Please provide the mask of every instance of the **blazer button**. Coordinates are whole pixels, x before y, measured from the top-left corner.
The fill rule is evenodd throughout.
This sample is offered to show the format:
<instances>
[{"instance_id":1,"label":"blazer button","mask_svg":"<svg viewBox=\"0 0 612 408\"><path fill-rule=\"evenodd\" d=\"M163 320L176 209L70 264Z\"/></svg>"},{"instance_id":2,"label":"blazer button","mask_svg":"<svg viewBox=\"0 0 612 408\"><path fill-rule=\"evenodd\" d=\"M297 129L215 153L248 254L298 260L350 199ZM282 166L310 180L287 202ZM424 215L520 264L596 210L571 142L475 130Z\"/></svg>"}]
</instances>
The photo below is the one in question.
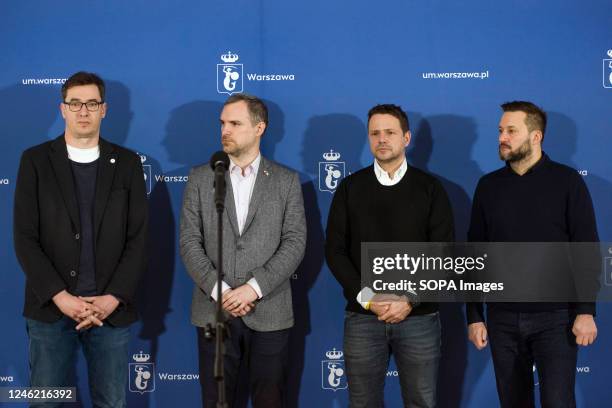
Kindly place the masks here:
<instances>
[{"instance_id":1,"label":"blazer button","mask_svg":"<svg viewBox=\"0 0 612 408\"><path fill-rule=\"evenodd\" d=\"M75 239L78 240L80 239L80 234L78 233L75 234Z\"/></svg>"},{"instance_id":2,"label":"blazer button","mask_svg":"<svg viewBox=\"0 0 612 408\"><path fill-rule=\"evenodd\" d=\"M243 245L239 244L238 244L236 248L239 250L243 250L244 249Z\"/></svg>"},{"instance_id":3,"label":"blazer button","mask_svg":"<svg viewBox=\"0 0 612 408\"><path fill-rule=\"evenodd\" d=\"M77 276L76 275L76 271L72 270L70 272L70 276L73 277Z\"/></svg>"}]
</instances>

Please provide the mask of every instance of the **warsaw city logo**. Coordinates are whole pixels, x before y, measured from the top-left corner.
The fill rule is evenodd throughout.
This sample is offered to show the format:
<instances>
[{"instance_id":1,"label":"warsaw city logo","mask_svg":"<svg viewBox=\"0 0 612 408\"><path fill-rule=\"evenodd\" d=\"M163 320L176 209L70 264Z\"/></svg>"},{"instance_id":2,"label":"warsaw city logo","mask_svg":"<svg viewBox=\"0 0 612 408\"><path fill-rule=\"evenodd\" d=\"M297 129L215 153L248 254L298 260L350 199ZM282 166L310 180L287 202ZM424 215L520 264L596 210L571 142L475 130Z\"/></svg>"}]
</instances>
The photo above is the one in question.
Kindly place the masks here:
<instances>
[{"instance_id":1,"label":"warsaw city logo","mask_svg":"<svg viewBox=\"0 0 612 408\"><path fill-rule=\"evenodd\" d=\"M319 163L319 190L323 192L326 191L332 193L336 190L341 179L345 177L345 162L339 161L341 154L333 151L333 149L328 152L323 153L322 157L325 161Z\"/></svg>"},{"instance_id":2,"label":"warsaw city logo","mask_svg":"<svg viewBox=\"0 0 612 408\"><path fill-rule=\"evenodd\" d=\"M150 358L150 354L144 354L141 350L139 354L134 354L133 357L134 363L129 363L129 390L132 392L137 392L143 394L146 392L153 392L155 389L155 372L154 363L148 362Z\"/></svg>"},{"instance_id":3,"label":"warsaw city logo","mask_svg":"<svg viewBox=\"0 0 612 408\"><path fill-rule=\"evenodd\" d=\"M343 351L337 351L334 347L332 350L325 353L327 360L322 360L322 388L335 391L348 388L348 385L345 373L344 360L342 359L343 355Z\"/></svg>"},{"instance_id":4,"label":"warsaw city logo","mask_svg":"<svg viewBox=\"0 0 612 408\"><path fill-rule=\"evenodd\" d=\"M612 49L607 51L607 56L610 58L606 59L603 59L603 87L606 88L612 88Z\"/></svg>"},{"instance_id":5,"label":"warsaw city logo","mask_svg":"<svg viewBox=\"0 0 612 408\"><path fill-rule=\"evenodd\" d=\"M237 64L239 57L238 55L228 51L228 53L220 56L221 60L225 63L221 64L217 64L217 89L218 93L231 95L234 93L239 93L243 91L243 64Z\"/></svg>"},{"instance_id":6,"label":"warsaw city logo","mask_svg":"<svg viewBox=\"0 0 612 408\"><path fill-rule=\"evenodd\" d=\"M605 284L607 286L612 286L612 256L610 257L604 257L604 258ZM608 248L608 254L612 255L612 246Z\"/></svg>"},{"instance_id":7,"label":"warsaw city logo","mask_svg":"<svg viewBox=\"0 0 612 408\"><path fill-rule=\"evenodd\" d=\"M145 164L143 164L147 161L147 156L143 154L137 153L139 156L142 164L144 175L144 179L146 187L146 191L147 195L150 195L152 190L152 170L151 165Z\"/></svg>"}]
</instances>

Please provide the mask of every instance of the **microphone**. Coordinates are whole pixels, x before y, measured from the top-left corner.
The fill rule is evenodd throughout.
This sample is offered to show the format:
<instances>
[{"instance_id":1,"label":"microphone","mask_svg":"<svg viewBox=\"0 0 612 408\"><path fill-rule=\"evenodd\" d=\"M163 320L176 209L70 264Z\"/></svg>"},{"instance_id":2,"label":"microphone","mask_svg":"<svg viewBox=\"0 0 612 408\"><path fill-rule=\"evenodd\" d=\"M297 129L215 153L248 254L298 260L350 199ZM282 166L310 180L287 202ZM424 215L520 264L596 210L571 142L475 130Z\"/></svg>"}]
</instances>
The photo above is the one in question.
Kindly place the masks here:
<instances>
[{"instance_id":1,"label":"microphone","mask_svg":"<svg viewBox=\"0 0 612 408\"><path fill-rule=\"evenodd\" d=\"M226 192L225 173L229 168L230 161L226 152L218 151L211 156L210 163L211 167L215 173L214 188L214 200L218 212L222 212L224 208L224 204Z\"/></svg>"}]
</instances>

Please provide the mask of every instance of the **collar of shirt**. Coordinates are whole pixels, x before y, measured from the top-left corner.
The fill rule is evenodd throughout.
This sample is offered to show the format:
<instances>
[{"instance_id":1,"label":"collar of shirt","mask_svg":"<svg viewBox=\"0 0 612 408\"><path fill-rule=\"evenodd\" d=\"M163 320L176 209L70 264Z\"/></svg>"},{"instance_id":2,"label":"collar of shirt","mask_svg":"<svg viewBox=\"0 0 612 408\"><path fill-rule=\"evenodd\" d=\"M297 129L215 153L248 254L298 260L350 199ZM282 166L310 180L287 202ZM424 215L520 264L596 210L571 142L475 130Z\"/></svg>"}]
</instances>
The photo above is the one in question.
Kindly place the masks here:
<instances>
[{"instance_id":1,"label":"collar of shirt","mask_svg":"<svg viewBox=\"0 0 612 408\"><path fill-rule=\"evenodd\" d=\"M90 163L98 159L100 155L99 145L92 148L88 148L84 149L75 147L67 144L68 158L72 161L79 163Z\"/></svg>"},{"instance_id":2,"label":"collar of shirt","mask_svg":"<svg viewBox=\"0 0 612 408\"><path fill-rule=\"evenodd\" d=\"M242 168L237 165L230 159L230 165L229 170L230 174L240 176L244 178L248 177L252 174L256 176L258 171L259 166L261 161L261 154L259 153L255 160L244 169L244 174Z\"/></svg>"},{"instance_id":3,"label":"collar of shirt","mask_svg":"<svg viewBox=\"0 0 612 408\"><path fill-rule=\"evenodd\" d=\"M376 177L380 184L387 186L392 186L400 182L406 172L407 168L407 162L405 158L400 166L396 171L393 178L389 177L389 175L378 163L376 159L374 161L374 170Z\"/></svg>"}]
</instances>

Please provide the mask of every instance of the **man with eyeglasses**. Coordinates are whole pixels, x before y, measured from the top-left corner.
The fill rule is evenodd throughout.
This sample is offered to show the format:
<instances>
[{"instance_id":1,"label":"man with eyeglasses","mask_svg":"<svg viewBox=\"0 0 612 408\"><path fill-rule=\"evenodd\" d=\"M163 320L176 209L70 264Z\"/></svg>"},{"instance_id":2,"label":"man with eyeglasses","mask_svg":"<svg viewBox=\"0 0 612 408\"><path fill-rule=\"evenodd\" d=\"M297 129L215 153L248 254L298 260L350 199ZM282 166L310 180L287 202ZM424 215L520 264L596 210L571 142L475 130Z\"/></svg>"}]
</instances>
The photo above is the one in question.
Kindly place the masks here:
<instances>
[{"instance_id":1,"label":"man with eyeglasses","mask_svg":"<svg viewBox=\"0 0 612 408\"><path fill-rule=\"evenodd\" d=\"M100 138L100 124L106 113L105 84L95 73L77 72L63 84L60 110L65 122L64 134L55 139L27 149L22 155L16 184L14 214L14 238L16 255L26 276L24 313L29 340L31 387L74 387L69 378L75 362L76 350L81 345L87 362L92 405L96 407L125 407L126 370L128 363L129 325L137 319L134 300L139 278L145 267L145 241L147 225L147 202L141 162L137 154Z\"/></svg>"}]
</instances>

